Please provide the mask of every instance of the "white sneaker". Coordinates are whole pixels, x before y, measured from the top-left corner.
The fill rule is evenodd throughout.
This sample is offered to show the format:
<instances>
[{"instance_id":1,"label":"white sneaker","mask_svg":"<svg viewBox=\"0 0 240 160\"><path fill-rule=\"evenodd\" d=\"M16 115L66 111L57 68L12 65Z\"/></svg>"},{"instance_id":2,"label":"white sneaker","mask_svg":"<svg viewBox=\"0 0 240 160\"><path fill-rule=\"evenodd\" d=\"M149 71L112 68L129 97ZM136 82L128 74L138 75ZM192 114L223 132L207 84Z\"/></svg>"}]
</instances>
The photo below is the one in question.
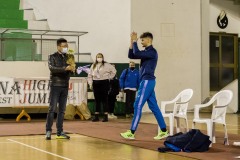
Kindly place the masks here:
<instances>
[{"instance_id":1,"label":"white sneaker","mask_svg":"<svg viewBox=\"0 0 240 160\"><path fill-rule=\"evenodd\" d=\"M126 114L125 117L127 118L131 118L131 115L130 114Z\"/></svg>"},{"instance_id":2,"label":"white sneaker","mask_svg":"<svg viewBox=\"0 0 240 160\"><path fill-rule=\"evenodd\" d=\"M108 114L108 118L110 119L114 119L113 118L111 114Z\"/></svg>"},{"instance_id":3,"label":"white sneaker","mask_svg":"<svg viewBox=\"0 0 240 160\"><path fill-rule=\"evenodd\" d=\"M233 145L236 146L240 146L240 142L233 142Z\"/></svg>"},{"instance_id":4,"label":"white sneaker","mask_svg":"<svg viewBox=\"0 0 240 160\"><path fill-rule=\"evenodd\" d=\"M109 113L111 114L108 114L108 118L113 119L117 119L117 115L116 117L113 113Z\"/></svg>"},{"instance_id":5,"label":"white sneaker","mask_svg":"<svg viewBox=\"0 0 240 160\"><path fill-rule=\"evenodd\" d=\"M117 119L117 115L116 117L113 113L112 116L114 119Z\"/></svg>"}]
</instances>

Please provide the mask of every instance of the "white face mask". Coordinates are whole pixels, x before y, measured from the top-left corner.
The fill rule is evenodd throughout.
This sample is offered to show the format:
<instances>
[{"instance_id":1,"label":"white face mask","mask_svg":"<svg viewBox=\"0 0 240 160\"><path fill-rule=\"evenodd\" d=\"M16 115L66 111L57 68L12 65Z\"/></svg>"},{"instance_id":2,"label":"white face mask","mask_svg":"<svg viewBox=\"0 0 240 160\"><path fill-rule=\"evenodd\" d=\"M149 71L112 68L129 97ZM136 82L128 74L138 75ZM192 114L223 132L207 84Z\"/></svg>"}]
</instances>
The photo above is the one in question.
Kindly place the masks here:
<instances>
[{"instance_id":1,"label":"white face mask","mask_svg":"<svg viewBox=\"0 0 240 160\"><path fill-rule=\"evenodd\" d=\"M101 63L103 59L104 58L97 58L97 62Z\"/></svg>"},{"instance_id":2,"label":"white face mask","mask_svg":"<svg viewBox=\"0 0 240 160\"><path fill-rule=\"evenodd\" d=\"M68 48L66 46L64 49L63 47L61 52L63 53L67 53L68 52Z\"/></svg>"}]
</instances>

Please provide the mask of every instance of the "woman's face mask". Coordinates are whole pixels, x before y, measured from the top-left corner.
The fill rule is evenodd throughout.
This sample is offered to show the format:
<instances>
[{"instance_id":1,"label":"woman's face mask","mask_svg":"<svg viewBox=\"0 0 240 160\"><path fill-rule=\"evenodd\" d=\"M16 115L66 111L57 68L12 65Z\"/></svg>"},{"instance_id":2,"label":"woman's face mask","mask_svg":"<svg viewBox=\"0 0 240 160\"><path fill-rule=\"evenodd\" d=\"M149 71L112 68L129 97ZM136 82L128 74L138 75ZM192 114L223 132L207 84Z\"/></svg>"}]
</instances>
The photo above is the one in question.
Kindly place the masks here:
<instances>
[{"instance_id":1,"label":"woman's face mask","mask_svg":"<svg viewBox=\"0 0 240 160\"><path fill-rule=\"evenodd\" d=\"M102 62L103 58L97 58L97 62L100 63Z\"/></svg>"},{"instance_id":2,"label":"woman's face mask","mask_svg":"<svg viewBox=\"0 0 240 160\"><path fill-rule=\"evenodd\" d=\"M68 48L66 46L64 49L63 47L61 52L63 53L67 53L68 52Z\"/></svg>"}]
</instances>

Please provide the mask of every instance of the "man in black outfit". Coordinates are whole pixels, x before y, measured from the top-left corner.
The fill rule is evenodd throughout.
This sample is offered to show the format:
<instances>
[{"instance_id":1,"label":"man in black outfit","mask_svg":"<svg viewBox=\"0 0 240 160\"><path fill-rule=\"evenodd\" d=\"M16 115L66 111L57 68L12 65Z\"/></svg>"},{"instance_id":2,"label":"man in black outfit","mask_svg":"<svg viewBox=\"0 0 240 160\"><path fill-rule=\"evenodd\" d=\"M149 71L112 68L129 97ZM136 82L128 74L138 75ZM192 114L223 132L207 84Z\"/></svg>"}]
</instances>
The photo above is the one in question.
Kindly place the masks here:
<instances>
[{"instance_id":1,"label":"man in black outfit","mask_svg":"<svg viewBox=\"0 0 240 160\"><path fill-rule=\"evenodd\" d=\"M67 60L68 44L66 39L61 38L57 40L57 52L54 53L50 55L48 60L48 64L50 71L50 94L49 101L50 101L48 113L46 121L46 140L51 140L51 136L52 128L54 117L54 113L56 109L56 108L58 104L58 109L56 122L57 134L57 139L70 139L70 137L63 132L63 123L67 100L68 92L69 81L70 77L70 73L75 71L75 68L71 66L66 63Z\"/></svg>"},{"instance_id":2,"label":"man in black outfit","mask_svg":"<svg viewBox=\"0 0 240 160\"><path fill-rule=\"evenodd\" d=\"M119 93L120 89L120 86L119 81L116 75L115 76L113 79L110 79L110 88L108 94L108 103L109 113L108 118L117 118L114 114L115 103L116 101L116 97ZM115 65L113 64L111 65L114 66L115 69Z\"/></svg>"}]
</instances>

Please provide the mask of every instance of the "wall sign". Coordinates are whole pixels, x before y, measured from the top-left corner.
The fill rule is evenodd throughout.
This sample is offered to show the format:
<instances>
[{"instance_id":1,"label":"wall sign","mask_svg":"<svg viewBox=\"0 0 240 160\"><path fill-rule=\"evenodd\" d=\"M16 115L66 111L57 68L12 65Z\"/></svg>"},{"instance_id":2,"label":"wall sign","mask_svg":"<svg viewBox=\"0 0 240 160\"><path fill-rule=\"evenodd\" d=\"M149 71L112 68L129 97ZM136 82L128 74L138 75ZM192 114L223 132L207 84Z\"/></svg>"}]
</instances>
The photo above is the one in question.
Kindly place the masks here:
<instances>
[{"instance_id":1,"label":"wall sign","mask_svg":"<svg viewBox=\"0 0 240 160\"><path fill-rule=\"evenodd\" d=\"M224 29L228 26L228 20L226 12L222 10L217 19L217 24L219 28Z\"/></svg>"},{"instance_id":2,"label":"wall sign","mask_svg":"<svg viewBox=\"0 0 240 160\"><path fill-rule=\"evenodd\" d=\"M49 104L49 90L50 88L49 83L49 79L48 77L44 78L45 77L29 78L16 78L4 77L0 77L0 107L9 107L32 106L48 106ZM82 103L83 101L87 103L87 82L86 78L76 77L71 77L70 82L69 80L68 96L67 103L69 104L78 105Z\"/></svg>"}]
</instances>

